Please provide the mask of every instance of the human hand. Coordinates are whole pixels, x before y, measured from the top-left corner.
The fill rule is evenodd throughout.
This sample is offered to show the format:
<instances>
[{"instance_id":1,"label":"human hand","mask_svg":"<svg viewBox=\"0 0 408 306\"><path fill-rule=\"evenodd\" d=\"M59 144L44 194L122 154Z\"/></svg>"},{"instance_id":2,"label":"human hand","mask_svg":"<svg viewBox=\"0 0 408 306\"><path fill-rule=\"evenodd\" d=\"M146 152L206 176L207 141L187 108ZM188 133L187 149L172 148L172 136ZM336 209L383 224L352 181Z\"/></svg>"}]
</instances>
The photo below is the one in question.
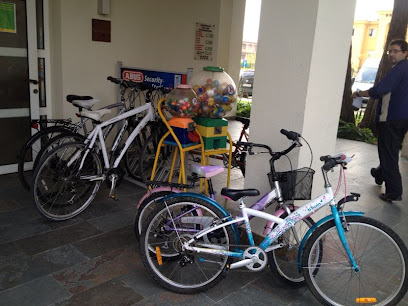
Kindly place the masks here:
<instances>
[{"instance_id":1,"label":"human hand","mask_svg":"<svg viewBox=\"0 0 408 306\"><path fill-rule=\"evenodd\" d=\"M354 99L358 97L362 97L360 89L357 89L354 93L353 91L351 98L352 96L352 99Z\"/></svg>"}]
</instances>

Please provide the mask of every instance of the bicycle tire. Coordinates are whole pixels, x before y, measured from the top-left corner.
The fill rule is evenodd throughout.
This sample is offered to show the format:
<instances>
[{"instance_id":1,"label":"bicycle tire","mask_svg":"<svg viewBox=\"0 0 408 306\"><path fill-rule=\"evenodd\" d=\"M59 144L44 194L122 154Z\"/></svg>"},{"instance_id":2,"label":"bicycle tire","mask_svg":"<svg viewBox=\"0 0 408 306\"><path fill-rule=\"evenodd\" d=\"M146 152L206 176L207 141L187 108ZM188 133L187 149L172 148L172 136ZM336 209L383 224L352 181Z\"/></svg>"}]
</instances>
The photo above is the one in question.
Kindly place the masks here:
<instances>
[{"instance_id":1,"label":"bicycle tire","mask_svg":"<svg viewBox=\"0 0 408 306\"><path fill-rule=\"evenodd\" d=\"M271 272L274 278L294 288L305 286L305 282L304 277L298 266L298 252L301 241L306 233L315 223L310 217L300 221L278 238L277 242L285 245L281 248L268 252L268 259ZM287 214L286 213L281 216L281 218L286 218ZM296 231L296 237L293 231ZM276 223L274 227L278 225Z\"/></svg>"},{"instance_id":2,"label":"bicycle tire","mask_svg":"<svg viewBox=\"0 0 408 306\"><path fill-rule=\"evenodd\" d=\"M402 240L391 228L376 220L360 216L352 216L346 218L347 223L346 238L349 247L360 271L354 270L340 241L334 221L329 221L320 226L307 241L302 258L302 265L306 283L315 297L324 305L348 305L356 303L359 299L372 298L371 304L382 305L397 305L406 294L408 287L408 279L407 275L408 267L408 251ZM315 247L321 241L323 245L324 253L317 266L309 265L313 261Z\"/></svg>"},{"instance_id":3,"label":"bicycle tire","mask_svg":"<svg viewBox=\"0 0 408 306\"><path fill-rule=\"evenodd\" d=\"M231 261L230 257L211 254L187 252L182 250L181 243L186 239L190 239L193 233L198 225L204 229L214 221L220 220L225 217L217 208L203 200L191 197L175 198L166 201L167 205L162 204L153 211L148 218L142 231L140 249L142 260L152 278L162 286L172 291L180 293L194 293L206 290L212 287L221 280L226 267ZM227 226L195 240L194 245L207 244L216 244L218 248L229 250L230 244L234 241L231 227ZM200 210L200 214L191 215L190 206ZM157 247L162 253L162 263L159 262ZM178 256L167 256L171 252L176 253ZM170 224L176 225L176 230L172 230ZM169 216L181 216L179 217L169 218Z\"/></svg>"},{"instance_id":4,"label":"bicycle tire","mask_svg":"<svg viewBox=\"0 0 408 306\"><path fill-rule=\"evenodd\" d=\"M139 166L140 168L140 157L141 157L144 144L148 141L150 136L152 133L152 127L148 126L141 130L129 147L125 154L124 160L126 171L129 175L131 177L136 180L141 180ZM131 128L128 132L128 134L131 134L132 130Z\"/></svg>"},{"instance_id":5,"label":"bicycle tire","mask_svg":"<svg viewBox=\"0 0 408 306\"><path fill-rule=\"evenodd\" d=\"M144 144L142 150L139 160L139 178L144 182L150 180L158 146L162 136L157 129L153 131ZM172 152L172 146L167 145L161 147L154 177L155 180L164 181L168 179L169 170L171 161L170 160L170 156Z\"/></svg>"},{"instance_id":6,"label":"bicycle tire","mask_svg":"<svg viewBox=\"0 0 408 306\"><path fill-rule=\"evenodd\" d=\"M61 133L67 132L71 132L71 128L64 126L51 126L53 127L48 127L38 132L28 139L20 151L18 159L18 174L20 182L25 190L29 191L31 184L32 176L35 169L34 164L35 158L33 161L33 169L25 171L24 166L25 162L30 160L32 156L36 156L40 151L42 147L47 144L50 139ZM41 143L37 142L40 141Z\"/></svg>"},{"instance_id":7,"label":"bicycle tire","mask_svg":"<svg viewBox=\"0 0 408 306\"><path fill-rule=\"evenodd\" d=\"M157 192L154 192L150 195L144 199L139 207L135 217L134 226L134 230L135 236L137 241L140 242L140 238L144 223L147 218L151 213L151 212L155 210L158 204L158 202L156 202L165 196L166 196L174 192L171 191L161 191Z\"/></svg>"},{"instance_id":8,"label":"bicycle tire","mask_svg":"<svg viewBox=\"0 0 408 306\"><path fill-rule=\"evenodd\" d=\"M239 160L238 165L241 171L243 176L245 177L246 163L246 158L247 152L241 151Z\"/></svg>"},{"instance_id":9,"label":"bicycle tire","mask_svg":"<svg viewBox=\"0 0 408 306\"><path fill-rule=\"evenodd\" d=\"M84 211L92 201L100 187L102 174L102 167L98 156L94 151L90 151L87 155L82 168L79 173L78 168L82 159L82 155L85 151L85 144L77 142L66 143L53 149L45 155L42 162L35 171L31 189L33 198L35 202L35 206L39 213L48 219L56 221L66 220L74 217ZM79 155L70 166L66 165L71 158L79 153Z\"/></svg>"},{"instance_id":10,"label":"bicycle tire","mask_svg":"<svg viewBox=\"0 0 408 306\"><path fill-rule=\"evenodd\" d=\"M34 162L33 169L37 169L36 168L41 161L43 155L44 157L47 152L49 152L56 147L69 142L84 142L86 138L86 137L78 133L70 132L66 132L68 133L62 133L56 136L49 140L47 144L41 148L41 149L37 155Z\"/></svg>"}]
</instances>

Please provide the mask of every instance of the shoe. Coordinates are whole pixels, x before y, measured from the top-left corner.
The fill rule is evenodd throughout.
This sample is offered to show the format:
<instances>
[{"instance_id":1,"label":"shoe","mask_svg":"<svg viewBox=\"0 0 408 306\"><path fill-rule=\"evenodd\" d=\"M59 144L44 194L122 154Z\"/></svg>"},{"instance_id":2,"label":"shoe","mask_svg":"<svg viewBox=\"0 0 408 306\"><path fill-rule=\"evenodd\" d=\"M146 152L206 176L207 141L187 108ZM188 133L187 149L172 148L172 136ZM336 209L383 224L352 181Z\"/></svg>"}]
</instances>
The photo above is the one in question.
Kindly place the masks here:
<instances>
[{"instance_id":1,"label":"shoe","mask_svg":"<svg viewBox=\"0 0 408 306\"><path fill-rule=\"evenodd\" d=\"M401 201L402 199L402 197L400 196L394 197L392 198L387 196L387 195L383 193L382 192L379 196L380 199L387 202L397 201Z\"/></svg>"},{"instance_id":2,"label":"shoe","mask_svg":"<svg viewBox=\"0 0 408 306\"><path fill-rule=\"evenodd\" d=\"M371 171L370 172L373 177L374 177L375 181L376 184L378 185L382 185L383 181L383 180L377 177L376 174L376 168L371 168Z\"/></svg>"}]
</instances>

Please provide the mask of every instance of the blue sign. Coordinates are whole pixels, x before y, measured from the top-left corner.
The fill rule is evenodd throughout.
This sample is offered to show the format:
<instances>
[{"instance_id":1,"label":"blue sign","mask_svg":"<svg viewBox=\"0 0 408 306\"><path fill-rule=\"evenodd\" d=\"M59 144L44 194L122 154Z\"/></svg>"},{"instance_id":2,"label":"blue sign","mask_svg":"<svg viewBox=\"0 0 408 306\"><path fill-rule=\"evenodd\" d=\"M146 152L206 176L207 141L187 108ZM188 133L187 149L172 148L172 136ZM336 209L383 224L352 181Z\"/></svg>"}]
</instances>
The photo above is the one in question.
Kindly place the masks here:
<instances>
[{"instance_id":1,"label":"blue sign","mask_svg":"<svg viewBox=\"0 0 408 306\"><path fill-rule=\"evenodd\" d=\"M146 83L152 85L156 87L163 87L172 89L176 87L177 85L182 84L187 84L187 74L166 72L145 70L140 69L136 68L131 68L121 67L121 78L126 80L130 80L136 82L140 82Z\"/></svg>"}]
</instances>

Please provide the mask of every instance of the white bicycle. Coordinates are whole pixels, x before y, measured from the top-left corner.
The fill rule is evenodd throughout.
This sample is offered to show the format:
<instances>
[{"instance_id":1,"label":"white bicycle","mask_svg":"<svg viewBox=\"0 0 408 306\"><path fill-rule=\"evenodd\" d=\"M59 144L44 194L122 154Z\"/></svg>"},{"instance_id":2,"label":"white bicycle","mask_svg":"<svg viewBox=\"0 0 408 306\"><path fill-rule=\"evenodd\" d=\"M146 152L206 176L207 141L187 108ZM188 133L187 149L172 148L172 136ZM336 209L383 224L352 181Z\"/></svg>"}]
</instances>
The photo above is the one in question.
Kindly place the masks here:
<instances>
[{"instance_id":1,"label":"white bicycle","mask_svg":"<svg viewBox=\"0 0 408 306\"><path fill-rule=\"evenodd\" d=\"M126 152L141 130L151 121L155 121L154 108L149 102L144 105L137 107L95 126L84 142L69 142L56 147L45 155L33 176L31 190L37 210L45 217L52 220L67 220L79 214L86 209L95 197L102 181L109 180L111 187L109 197L115 200L115 190L117 181L119 177L119 165ZM123 120L125 122L117 134L110 152L116 152L114 156L109 156L103 134L103 129ZM142 119L121 147L119 146L127 127L127 119L136 115L144 115ZM94 119L99 122L106 110L94 111Z\"/></svg>"}]
</instances>

